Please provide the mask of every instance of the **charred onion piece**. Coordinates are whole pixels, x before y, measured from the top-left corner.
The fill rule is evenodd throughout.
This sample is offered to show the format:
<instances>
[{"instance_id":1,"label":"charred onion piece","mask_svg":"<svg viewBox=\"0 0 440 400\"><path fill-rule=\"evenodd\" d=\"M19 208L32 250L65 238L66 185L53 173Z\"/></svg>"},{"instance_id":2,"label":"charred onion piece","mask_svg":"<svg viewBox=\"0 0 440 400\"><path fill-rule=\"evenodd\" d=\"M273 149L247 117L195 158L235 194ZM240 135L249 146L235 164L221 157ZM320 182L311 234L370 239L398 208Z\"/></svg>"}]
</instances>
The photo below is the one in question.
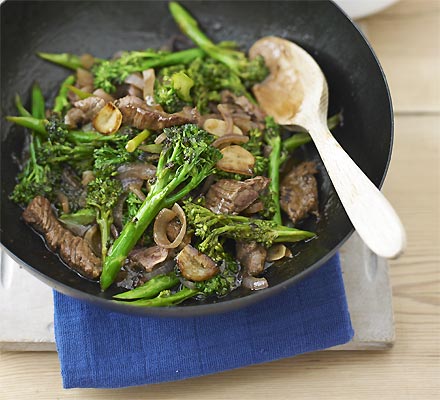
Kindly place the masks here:
<instances>
[{"instance_id":1,"label":"charred onion piece","mask_svg":"<svg viewBox=\"0 0 440 400\"><path fill-rule=\"evenodd\" d=\"M286 246L280 243L274 245L268 249L266 261L276 261L281 259L285 257L288 250Z\"/></svg>"},{"instance_id":2,"label":"charred onion piece","mask_svg":"<svg viewBox=\"0 0 440 400\"><path fill-rule=\"evenodd\" d=\"M155 104L154 95L155 73L154 68L149 68L151 69L145 70L142 72L143 80L143 85L142 89L143 93L143 98L145 101L147 105L151 106Z\"/></svg>"},{"instance_id":3,"label":"charred onion piece","mask_svg":"<svg viewBox=\"0 0 440 400\"><path fill-rule=\"evenodd\" d=\"M267 280L263 277L244 276L242 282L243 287L244 287L251 290L259 290L267 288L269 286Z\"/></svg>"},{"instance_id":4,"label":"charred onion piece","mask_svg":"<svg viewBox=\"0 0 440 400\"><path fill-rule=\"evenodd\" d=\"M107 135L114 134L118 130L121 125L122 121L122 115L118 108L112 103L107 103L99 112L95 117L93 121L93 125L96 130L102 134Z\"/></svg>"},{"instance_id":5,"label":"charred onion piece","mask_svg":"<svg viewBox=\"0 0 440 400\"><path fill-rule=\"evenodd\" d=\"M172 206L172 210L165 208L160 211L155 220L153 231L153 236L155 243L162 247L169 249L170 248L177 248L182 241L186 233L186 226L187 226L185 213L181 207L176 203ZM180 231L172 243L167 236L167 225L176 217L178 217L181 224L181 228Z\"/></svg>"},{"instance_id":6,"label":"charred onion piece","mask_svg":"<svg viewBox=\"0 0 440 400\"><path fill-rule=\"evenodd\" d=\"M212 134L219 137L229 134L231 134L231 132L228 132L227 125L225 121L217 119L211 118L205 121L203 125L203 129ZM234 125L232 129L233 134L239 135L243 135L243 133L240 128Z\"/></svg>"},{"instance_id":7,"label":"charred onion piece","mask_svg":"<svg viewBox=\"0 0 440 400\"><path fill-rule=\"evenodd\" d=\"M213 142L212 145L213 146L220 149L228 145L235 144L244 144L248 142L249 141L249 137L248 136L233 134L229 134L220 137Z\"/></svg>"},{"instance_id":8,"label":"charred onion piece","mask_svg":"<svg viewBox=\"0 0 440 400\"><path fill-rule=\"evenodd\" d=\"M243 148L237 145L231 145L222 149L221 151L223 158L218 161L216 165L218 169L228 172L237 173L249 176L253 174L253 168L255 164L255 158L250 152Z\"/></svg>"},{"instance_id":9,"label":"charred onion piece","mask_svg":"<svg viewBox=\"0 0 440 400\"><path fill-rule=\"evenodd\" d=\"M177 256L176 260L183 277L191 281L199 282L200 281L204 281L218 274L219 270L215 262L211 258L195 249L195 248L188 244Z\"/></svg>"}]
</instances>

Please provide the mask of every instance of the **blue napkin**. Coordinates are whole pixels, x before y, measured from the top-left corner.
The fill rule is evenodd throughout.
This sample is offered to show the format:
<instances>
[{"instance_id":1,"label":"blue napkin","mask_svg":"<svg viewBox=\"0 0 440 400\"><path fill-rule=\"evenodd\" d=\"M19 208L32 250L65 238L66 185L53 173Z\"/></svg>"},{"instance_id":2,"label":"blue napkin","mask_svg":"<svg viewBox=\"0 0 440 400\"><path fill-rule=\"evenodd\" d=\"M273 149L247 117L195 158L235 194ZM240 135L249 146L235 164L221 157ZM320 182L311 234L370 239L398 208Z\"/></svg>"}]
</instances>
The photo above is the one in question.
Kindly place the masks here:
<instances>
[{"instance_id":1,"label":"blue napkin","mask_svg":"<svg viewBox=\"0 0 440 400\"><path fill-rule=\"evenodd\" d=\"M60 362L64 388L115 388L178 380L269 361L346 343L353 335L341 273L339 260L336 255L322 267L302 281L280 294L238 311L217 315L180 319L133 316L111 312L63 295L54 291L55 319L55 335Z\"/></svg>"}]
</instances>

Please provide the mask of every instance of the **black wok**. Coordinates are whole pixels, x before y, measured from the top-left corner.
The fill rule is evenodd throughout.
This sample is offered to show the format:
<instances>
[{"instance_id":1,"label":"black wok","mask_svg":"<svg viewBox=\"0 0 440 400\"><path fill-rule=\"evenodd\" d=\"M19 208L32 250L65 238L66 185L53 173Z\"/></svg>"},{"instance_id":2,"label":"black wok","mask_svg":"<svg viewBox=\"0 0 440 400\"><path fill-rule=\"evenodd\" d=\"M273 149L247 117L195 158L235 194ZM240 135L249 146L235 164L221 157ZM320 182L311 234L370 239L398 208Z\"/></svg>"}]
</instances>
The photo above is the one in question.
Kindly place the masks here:
<instances>
[{"instance_id":1,"label":"black wok","mask_svg":"<svg viewBox=\"0 0 440 400\"><path fill-rule=\"evenodd\" d=\"M3 116L16 114L12 99L17 92L28 100L31 85L35 81L39 82L45 94L53 96L67 71L38 59L35 55L36 51L52 52L91 53L99 57L109 57L118 50L128 50L162 46L178 30L169 13L166 2L97 1L93 2L69 1L48 1L30 2L8 0L1 7L1 242L5 249L30 272L60 292L119 311L166 316L182 316L206 314L239 308L277 293L303 278L330 258L351 233L353 229L335 193L323 167L320 168L320 218L318 222L309 219L302 227L315 230L319 237L306 244L298 244L293 247L294 259L268 269L266 275L270 285L269 289L253 293L240 289L219 300L204 303L189 301L178 307L165 309L136 308L110 302L108 293L101 293L98 284L85 280L62 264L58 257L47 250L43 242L21 219L22 210L8 199L18 170L12 155L19 154L24 142L24 130L6 123ZM383 72L373 52L360 32L338 7L329 1L261 2L200 2L192 1L183 3L201 23L202 28L215 40L238 40L246 49L258 38L269 35L277 35L294 41L310 52L322 68L328 80L330 93L330 115L343 108L344 124L335 131L336 138L360 167L378 187L382 184L390 158L393 130L391 102ZM313 145L308 145L298 157L320 160Z\"/></svg>"}]
</instances>

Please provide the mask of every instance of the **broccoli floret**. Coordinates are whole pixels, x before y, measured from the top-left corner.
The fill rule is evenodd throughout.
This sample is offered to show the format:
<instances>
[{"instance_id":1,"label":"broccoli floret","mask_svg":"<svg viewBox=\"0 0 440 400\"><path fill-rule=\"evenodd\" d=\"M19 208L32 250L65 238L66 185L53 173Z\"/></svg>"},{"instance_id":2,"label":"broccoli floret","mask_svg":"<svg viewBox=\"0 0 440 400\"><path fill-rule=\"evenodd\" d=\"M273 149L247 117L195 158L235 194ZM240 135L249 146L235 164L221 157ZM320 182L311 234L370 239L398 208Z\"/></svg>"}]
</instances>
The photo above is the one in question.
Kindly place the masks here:
<instances>
[{"instance_id":1,"label":"broccoli floret","mask_svg":"<svg viewBox=\"0 0 440 400\"><path fill-rule=\"evenodd\" d=\"M113 221L113 216L112 212L117 203L122 192L122 186L119 180L110 177L104 174L98 176L87 185L87 195L86 202L88 207L93 207L96 213L96 220L99 226L101 234L101 240L102 260L104 261L106 257L111 237L110 234L110 228Z\"/></svg>"},{"instance_id":2,"label":"broccoli floret","mask_svg":"<svg viewBox=\"0 0 440 400\"><path fill-rule=\"evenodd\" d=\"M155 181L151 186L150 190L145 200L132 220L127 223L112 247L103 265L103 271L101 277L101 286L104 290L109 287L114 280L123 263L131 250L158 213L162 208L171 206L195 189L205 178L213 173L216 162L222 157L220 151L211 145L214 137L194 124L188 124L165 129L164 132L167 137L158 161Z\"/></svg>"},{"instance_id":3,"label":"broccoli floret","mask_svg":"<svg viewBox=\"0 0 440 400\"><path fill-rule=\"evenodd\" d=\"M238 287L240 282L238 278L238 275L240 271L239 264L228 254L227 254L221 264L220 267L221 272L215 276L205 281L195 283L195 287L202 293L207 296L212 295L223 296L229 293Z\"/></svg>"},{"instance_id":4,"label":"broccoli floret","mask_svg":"<svg viewBox=\"0 0 440 400\"><path fill-rule=\"evenodd\" d=\"M200 251L202 251L210 248L212 243L219 243L219 236L230 238L235 240L254 241L269 247L274 243L285 242L294 242L314 237L314 233L287 227L280 225L273 221L255 219L242 216L232 215L216 214L201 206L188 201L184 206L185 211L189 225L194 229L195 235L202 240L198 247Z\"/></svg>"},{"instance_id":5,"label":"broccoli floret","mask_svg":"<svg viewBox=\"0 0 440 400\"><path fill-rule=\"evenodd\" d=\"M175 74L185 73L185 65L176 65L174 66L162 68L157 75L157 78L155 82L155 101L163 107L167 113L174 113L179 111L192 100L185 101L179 96L178 92L174 86L174 82L172 78Z\"/></svg>"}]
</instances>

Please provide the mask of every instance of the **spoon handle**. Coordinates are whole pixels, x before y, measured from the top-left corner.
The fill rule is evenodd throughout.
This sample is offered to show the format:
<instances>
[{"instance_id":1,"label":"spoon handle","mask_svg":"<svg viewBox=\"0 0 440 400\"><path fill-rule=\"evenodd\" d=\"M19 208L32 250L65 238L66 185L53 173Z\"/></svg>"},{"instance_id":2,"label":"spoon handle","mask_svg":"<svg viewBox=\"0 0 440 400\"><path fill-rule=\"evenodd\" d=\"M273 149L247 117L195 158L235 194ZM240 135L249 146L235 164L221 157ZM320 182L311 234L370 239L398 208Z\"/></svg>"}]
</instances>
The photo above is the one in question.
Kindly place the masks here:
<instances>
[{"instance_id":1,"label":"spoon handle","mask_svg":"<svg viewBox=\"0 0 440 400\"><path fill-rule=\"evenodd\" d=\"M354 227L369 248L379 256L387 258L397 258L403 251L406 244L406 234L400 219L391 205L385 197L369 179L342 148L324 124L315 124L309 128L309 132L316 146L346 212Z\"/></svg>"}]
</instances>

